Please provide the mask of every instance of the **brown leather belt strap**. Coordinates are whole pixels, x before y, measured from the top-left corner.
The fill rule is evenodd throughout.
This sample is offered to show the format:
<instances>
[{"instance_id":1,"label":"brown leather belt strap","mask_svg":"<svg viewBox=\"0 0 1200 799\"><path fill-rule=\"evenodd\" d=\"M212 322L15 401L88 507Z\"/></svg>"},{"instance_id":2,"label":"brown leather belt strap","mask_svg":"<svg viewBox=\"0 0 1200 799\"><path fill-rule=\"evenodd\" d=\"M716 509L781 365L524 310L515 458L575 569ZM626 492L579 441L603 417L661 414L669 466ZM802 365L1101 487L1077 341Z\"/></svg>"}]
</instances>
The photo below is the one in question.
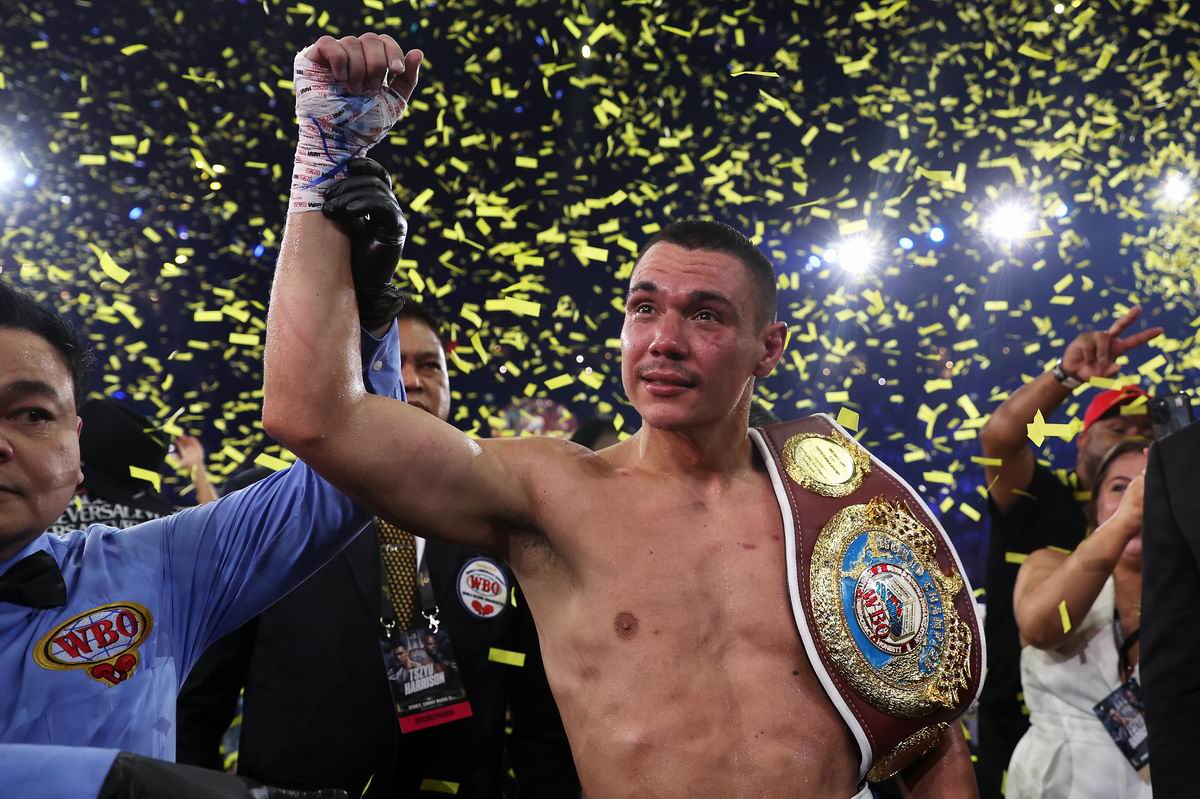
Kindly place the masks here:
<instances>
[{"instance_id":1,"label":"brown leather belt strap","mask_svg":"<svg viewBox=\"0 0 1200 799\"><path fill-rule=\"evenodd\" d=\"M913 489L826 416L821 414L750 431L767 465L784 520L790 594L796 623L815 672L861 749L860 777L874 781L888 778L937 744L944 730L966 711L980 689L985 653L971 589L949 538Z\"/></svg>"}]
</instances>

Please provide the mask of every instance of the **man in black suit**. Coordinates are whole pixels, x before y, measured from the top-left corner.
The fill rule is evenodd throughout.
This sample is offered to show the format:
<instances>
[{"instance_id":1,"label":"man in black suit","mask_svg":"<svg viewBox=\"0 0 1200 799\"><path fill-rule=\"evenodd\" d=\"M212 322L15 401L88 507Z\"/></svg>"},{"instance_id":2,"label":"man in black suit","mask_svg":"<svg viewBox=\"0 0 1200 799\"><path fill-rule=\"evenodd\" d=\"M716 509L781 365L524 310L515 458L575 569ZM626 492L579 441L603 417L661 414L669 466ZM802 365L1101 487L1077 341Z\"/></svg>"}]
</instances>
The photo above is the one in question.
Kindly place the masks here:
<instances>
[{"instance_id":1,"label":"man in black suit","mask_svg":"<svg viewBox=\"0 0 1200 799\"><path fill-rule=\"evenodd\" d=\"M446 684L463 686L471 715L403 734L388 676L401 681L408 675L391 647L385 657L381 642L383 619L402 601L392 575L381 575L381 529L386 543L396 531L377 521L305 583L253 621L210 649L195 667L179 698L178 761L220 769L219 740L233 717L238 691L246 686L237 773L280 787L345 789L352 797L411 797L445 795L486 798L507 796L561 798L579 795L578 781L558 712L547 685L534 624L508 566L483 552L416 537L415 560L427 568L440 627L449 634L449 643L428 640L420 585L408 586L410 613L398 612L398 624L412 628L418 645L406 651L440 673L450 647L459 676L447 675ZM403 378L408 402L445 421L450 415L450 387L436 321L411 302L398 312ZM359 246L363 230L348 226L355 233L354 258L380 257L380 247ZM377 205L370 209L369 236L380 237L378 227L391 209ZM481 579L487 579L488 597L475 590ZM367 329L375 329L381 320L364 320ZM511 765L516 785L504 777ZM512 736L505 736L506 720L511 720Z\"/></svg>"},{"instance_id":2,"label":"man in black suit","mask_svg":"<svg viewBox=\"0 0 1200 799\"><path fill-rule=\"evenodd\" d=\"M1143 594L1140 672L1149 738L1151 779L1156 796L1196 795L1197 778L1193 769L1200 736L1195 723L1200 713L1200 641L1195 632L1195 615L1200 603L1200 493L1195 489L1200 467L1200 423L1194 423L1158 441L1151 448L1146 472L1143 518Z\"/></svg>"}]
</instances>

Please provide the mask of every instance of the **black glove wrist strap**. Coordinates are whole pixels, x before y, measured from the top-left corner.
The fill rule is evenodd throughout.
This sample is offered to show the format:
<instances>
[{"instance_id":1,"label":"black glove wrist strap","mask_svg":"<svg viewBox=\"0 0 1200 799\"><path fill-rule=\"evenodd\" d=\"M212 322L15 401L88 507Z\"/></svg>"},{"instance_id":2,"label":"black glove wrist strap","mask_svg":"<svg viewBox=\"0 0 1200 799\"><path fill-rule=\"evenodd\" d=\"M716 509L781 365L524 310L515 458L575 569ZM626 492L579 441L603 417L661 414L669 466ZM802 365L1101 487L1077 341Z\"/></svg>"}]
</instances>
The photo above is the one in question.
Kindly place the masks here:
<instances>
[{"instance_id":1,"label":"black glove wrist strap","mask_svg":"<svg viewBox=\"0 0 1200 799\"><path fill-rule=\"evenodd\" d=\"M406 298L405 294L395 285L389 284L382 287L372 287L356 293L359 310L360 323L368 330L372 330L392 322L403 308Z\"/></svg>"}]
</instances>

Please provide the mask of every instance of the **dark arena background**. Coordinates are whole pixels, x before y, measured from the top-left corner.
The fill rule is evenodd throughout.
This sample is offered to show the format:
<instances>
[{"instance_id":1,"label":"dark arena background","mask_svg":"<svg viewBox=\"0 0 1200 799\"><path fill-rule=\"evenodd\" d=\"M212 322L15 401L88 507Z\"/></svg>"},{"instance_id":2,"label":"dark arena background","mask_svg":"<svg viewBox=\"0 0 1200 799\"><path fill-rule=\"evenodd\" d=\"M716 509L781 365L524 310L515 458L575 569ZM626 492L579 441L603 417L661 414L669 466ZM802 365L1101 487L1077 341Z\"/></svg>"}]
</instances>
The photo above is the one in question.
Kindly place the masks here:
<instances>
[{"instance_id":1,"label":"dark arena background","mask_svg":"<svg viewBox=\"0 0 1200 799\"><path fill-rule=\"evenodd\" d=\"M748 232L776 264L782 317L792 327L788 354L757 395L783 419L823 410L837 416L936 505L975 582L981 580L987 506L977 436L989 413L1023 381L1045 370L1077 333L1106 326L1134 303L1168 331L1123 367L1122 378L1165 393L1192 389L1197 369L1197 112L1200 102L1200 10L1187 2L690 3L658 2L168 2L9 2L0 7L0 264L4 279L55 305L85 330L100 357L91 391L127 399L167 433L200 435L218 480L256 461L277 466L290 456L264 437L259 420L266 302L285 217L295 129L290 79L292 54L324 33L386 32L427 55L411 112L372 154L391 170L412 231L396 280L447 323L457 425L478 435L565 434L582 418L604 412L627 434L640 423L622 398L618 354L624 291L638 245L669 219L711 215ZM1057 468L1073 466L1072 438L1092 387L1083 387L1062 414L1029 432ZM187 481L164 466L165 489L179 493Z\"/></svg>"}]
</instances>

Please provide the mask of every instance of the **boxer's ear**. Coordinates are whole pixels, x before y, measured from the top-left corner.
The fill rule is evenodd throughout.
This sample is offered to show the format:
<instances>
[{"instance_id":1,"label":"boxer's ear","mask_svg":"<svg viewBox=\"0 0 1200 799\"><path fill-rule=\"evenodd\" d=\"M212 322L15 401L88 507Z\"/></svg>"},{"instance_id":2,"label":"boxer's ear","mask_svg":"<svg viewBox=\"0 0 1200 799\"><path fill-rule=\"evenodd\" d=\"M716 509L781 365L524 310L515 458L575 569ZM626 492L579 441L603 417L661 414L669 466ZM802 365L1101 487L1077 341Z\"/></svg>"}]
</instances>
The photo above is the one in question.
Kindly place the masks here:
<instances>
[{"instance_id":1,"label":"boxer's ear","mask_svg":"<svg viewBox=\"0 0 1200 799\"><path fill-rule=\"evenodd\" d=\"M764 378L770 375L775 368L782 356L786 345L788 331L786 323L780 322L774 322L767 325L760 337L761 353L753 372L754 376L758 378Z\"/></svg>"}]
</instances>

